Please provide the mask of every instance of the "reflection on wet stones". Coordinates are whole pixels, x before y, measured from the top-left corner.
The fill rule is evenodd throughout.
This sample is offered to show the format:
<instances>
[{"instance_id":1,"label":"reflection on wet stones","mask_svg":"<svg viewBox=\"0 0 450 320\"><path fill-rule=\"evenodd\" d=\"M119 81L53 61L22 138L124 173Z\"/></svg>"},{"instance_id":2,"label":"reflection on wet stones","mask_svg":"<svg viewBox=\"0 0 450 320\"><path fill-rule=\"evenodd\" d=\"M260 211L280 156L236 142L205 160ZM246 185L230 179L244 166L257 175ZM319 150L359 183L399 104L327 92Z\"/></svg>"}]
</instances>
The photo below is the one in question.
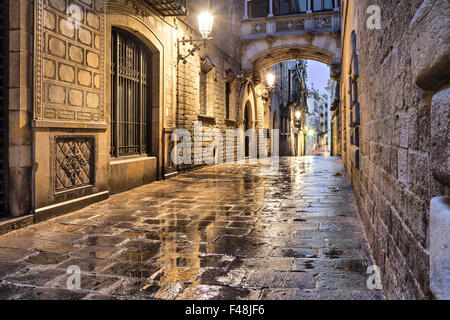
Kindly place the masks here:
<instances>
[{"instance_id":1,"label":"reflection on wet stones","mask_svg":"<svg viewBox=\"0 0 450 320\"><path fill-rule=\"evenodd\" d=\"M259 165L249 163L217 166L183 174L173 178L113 196L108 200L69 215L4 236L0 236L0 274L12 285L22 288L0 286L0 296L33 298L47 297L51 299L105 299L279 299L353 298L357 297L382 298L382 294L370 292L365 287L366 267L373 264L351 192L351 186L340 162L329 158L303 158L281 158L279 175L262 177ZM74 294L62 289L68 265L80 266L84 279L82 292ZM42 234L47 240L38 239Z\"/></svg>"},{"instance_id":2,"label":"reflection on wet stones","mask_svg":"<svg viewBox=\"0 0 450 320\"><path fill-rule=\"evenodd\" d=\"M120 237L106 236L90 236L81 243L87 246L94 246L109 247L113 247L120 243L126 240Z\"/></svg>"},{"instance_id":3,"label":"reflection on wet stones","mask_svg":"<svg viewBox=\"0 0 450 320\"><path fill-rule=\"evenodd\" d=\"M40 265L55 265L60 263L68 259L68 256L56 253L46 252L42 252L42 251L35 255L31 256L24 260L25 263Z\"/></svg>"},{"instance_id":4,"label":"reflection on wet stones","mask_svg":"<svg viewBox=\"0 0 450 320\"><path fill-rule=\"evenodd\" d=\"M176 267L172 268L165 268L160 271L153 280L165 282L190 283L193 283L202 272L204 270L200 268L187 268Z\"/></svg>"},{"instance_id":5,"label":"reflection on wet stones","mask_svg":"<svg viewBox=\"0 0 450 320\"><path fill-rule=\"evenodd\" d=\"M128 262L118 262L113 265L105 270L104 269L104 273L110 275L123 276L137 278L149 278L159 270L159 267L149 264L136 263Z\"/></svg>"},{"instance_id":6,"label":"reflection on wet stones","mask_svg":"<svg viewBox=\"0 0 450 320\"><path fill-rule=\"evenodd\" d=\"M292 248L276 248L272 251L271 256L291 257L296 258L317 258L317 250L310 249Z\"/></svg>"},{"instance_id":7,"label":"reflection on wet stones","mask_svg":"<svg viewBox=\"0 0 450 320\"><path fill-rule=\"evenodd\" d=\"M125 251L114 257L115 262L116 261L120 261L139 262L145 262L155 256L155 251L151 251L137 250L129 249Z\"/></svg>"},{"instance_id":8,"label":"reflection on wet stones","mask_svg":"<svg viewBox=\"0 0 450 320\"><path fill-rule=\"evenodd\" d=\"M244 288L224 286L196 285L198 286L191 286L183 290L180 295L177 296L176 300L256 300L259 298L260 292L259 290L255 290Z\"/></svg>"},{"instance_id":9,"label":"reflection on wet stones","mask_svg":"<svg viewBox=\"0 0 450 320\"><path fill-rule=\"evenodd\" d=\"M85 258L87 259L72 259L66 262L59 266L57 267L62 269L66 269L71 266L75 266L79 267L82 272L99 272L112 263L112 261L111 260L107 260L90 258Z\"/></svg>"}]
</instances>

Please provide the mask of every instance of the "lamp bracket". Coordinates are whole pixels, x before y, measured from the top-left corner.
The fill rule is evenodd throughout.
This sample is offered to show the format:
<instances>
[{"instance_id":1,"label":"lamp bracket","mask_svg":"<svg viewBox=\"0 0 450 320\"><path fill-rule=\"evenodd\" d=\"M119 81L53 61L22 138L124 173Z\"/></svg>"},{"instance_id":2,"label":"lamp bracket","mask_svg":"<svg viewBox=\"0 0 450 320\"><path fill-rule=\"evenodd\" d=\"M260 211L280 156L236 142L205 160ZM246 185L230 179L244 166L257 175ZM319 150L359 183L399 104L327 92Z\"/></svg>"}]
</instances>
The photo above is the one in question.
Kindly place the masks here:
<instances>
[{"instance_id":1,"label":"lamp bracket","mask_svg":"<svg viewBox=\"0 0 450 320\"><path fill-rule=\"evenodd\" d=\"M178 39L178 63L182 60L183 64L187 64L187 58L191 56L194 56L196 52L201 50L202 46L202 42L205 49L207 45L207 40L211 40L213 38L204 38L200 40L196 40L191 38L193 37L187 38L183 37L182 39ZM180 52L180 45L186 45L188 44L194 47L190 48L192 49L188 49L188 54L183 56Z\"/></svg>"}]
</instances>

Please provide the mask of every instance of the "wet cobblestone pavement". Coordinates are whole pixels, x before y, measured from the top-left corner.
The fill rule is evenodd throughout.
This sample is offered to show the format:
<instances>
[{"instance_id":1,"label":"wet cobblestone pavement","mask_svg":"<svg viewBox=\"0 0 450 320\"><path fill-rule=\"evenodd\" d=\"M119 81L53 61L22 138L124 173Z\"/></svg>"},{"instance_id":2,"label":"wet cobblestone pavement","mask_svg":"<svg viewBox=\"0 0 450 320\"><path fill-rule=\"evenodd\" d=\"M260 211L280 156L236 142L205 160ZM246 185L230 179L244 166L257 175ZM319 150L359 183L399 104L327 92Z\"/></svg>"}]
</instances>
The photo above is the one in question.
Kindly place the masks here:
<instances>
[{"instance_id":1,"label":"wet cobblestone pavement","mask_svg":"<svg viewBox=\"0 0 450 320\"><path fill-rule=\"evenodd\" d=\"M367 267L373 264L343 165L334 157L281 158L280 174L275 176L262 176L258 165L247 163L212 167L180 175L171 180L158 182L112 197L108 200L70 214L5 235L0 236L0 299L289 299L383 299L382 292L367 289ZM68 266L78 266L81 270L81 290L67 290Z\"/></svg>"}]
</instances>

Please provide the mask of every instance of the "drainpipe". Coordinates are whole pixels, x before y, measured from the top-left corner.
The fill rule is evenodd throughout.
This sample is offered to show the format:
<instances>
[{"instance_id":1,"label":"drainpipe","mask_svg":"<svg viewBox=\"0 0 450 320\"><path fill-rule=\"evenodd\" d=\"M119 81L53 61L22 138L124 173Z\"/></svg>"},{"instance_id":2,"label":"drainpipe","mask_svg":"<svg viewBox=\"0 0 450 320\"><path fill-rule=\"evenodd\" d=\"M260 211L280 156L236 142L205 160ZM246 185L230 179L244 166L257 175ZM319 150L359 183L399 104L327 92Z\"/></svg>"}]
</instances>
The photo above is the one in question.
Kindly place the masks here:
<instances>
[{"instance_id":1,"label":"drainpipe","mask_svg":"<svg viewBox=\"0 0 450 320\"><path fill-rule=\"evenodd\" d=\"M249 19L248 14L248 0L244 0L244 15L243 19L245 20Z\"/></svg>"},{"instance_id":2,"label":"drainpipe","mask_svg":"<svg viewBox=\"0 0 450 320\"><path fill-rule=\"evenodd\" d=\"M274 16L273 13L273 0L269 0L269 12L268 17L272 17Z\"/></svg>"}]
</instances>

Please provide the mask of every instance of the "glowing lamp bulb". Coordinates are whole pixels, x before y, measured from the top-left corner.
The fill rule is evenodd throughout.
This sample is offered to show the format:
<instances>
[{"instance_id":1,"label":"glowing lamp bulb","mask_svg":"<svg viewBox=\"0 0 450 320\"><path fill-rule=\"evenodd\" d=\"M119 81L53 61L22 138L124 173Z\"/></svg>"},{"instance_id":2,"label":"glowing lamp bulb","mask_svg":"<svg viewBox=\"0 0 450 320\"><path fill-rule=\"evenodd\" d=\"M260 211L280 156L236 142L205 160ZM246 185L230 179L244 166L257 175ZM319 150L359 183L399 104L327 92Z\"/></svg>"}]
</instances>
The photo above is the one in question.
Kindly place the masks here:
<instances>
[{"instance_id":1,"label":"glowing lamp bulb","mask_svg":"<svg viewBox=\"0 0 450 320\"><path fill-rule=\"evenodd\" d=\"M271 73L270 73L268 74L267 75L267 82L269 86L269 87L273 87L275 83L275 75Z\"/></svg>"},{"instance_id":2,"label":"glowing lamp bulb","mask_svg":"<svg viewBox=\"0 0 450 320\"><path fill-rule=\"evenodd\" d=\"M206 40L212 31L214 19L210 12L205 12L201 13L198 17L199 26L199 30L205 40Z\"/></svg>"}]
</instances>

